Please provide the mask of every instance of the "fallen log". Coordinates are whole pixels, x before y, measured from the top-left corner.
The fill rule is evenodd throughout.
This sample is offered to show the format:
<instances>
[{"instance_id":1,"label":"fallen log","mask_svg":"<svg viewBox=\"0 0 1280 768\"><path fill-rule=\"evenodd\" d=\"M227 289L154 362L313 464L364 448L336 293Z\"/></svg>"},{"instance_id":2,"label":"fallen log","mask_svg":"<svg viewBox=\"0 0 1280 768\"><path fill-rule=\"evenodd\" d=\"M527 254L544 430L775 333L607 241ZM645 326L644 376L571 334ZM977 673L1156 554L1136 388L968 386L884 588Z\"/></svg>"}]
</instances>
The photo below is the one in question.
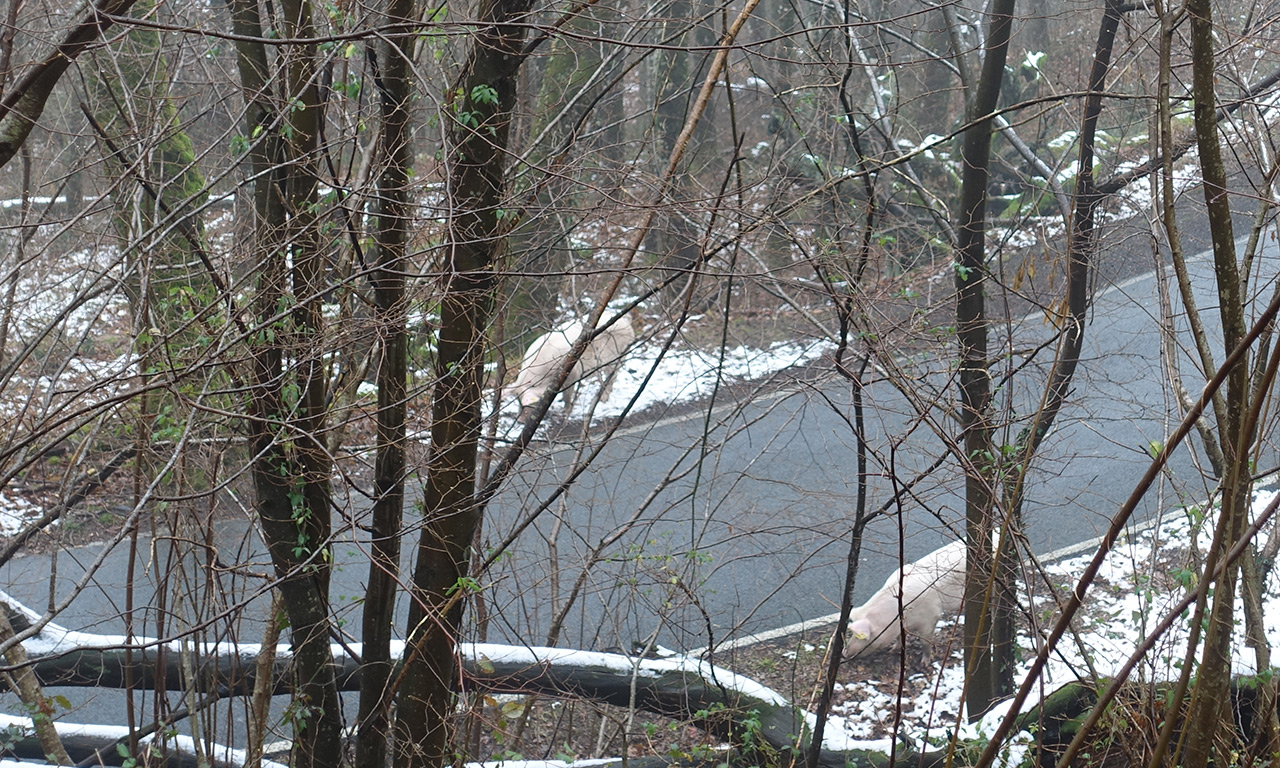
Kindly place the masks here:
<instances>
[{"instance_id":1,"label":"fallen log","mask_svg":"<svg viewBox=\"0 0 1280 768\"><path fill-rule=\"evenodd\" d=\"M738 744L755 744L766 751L785 755L806 747L814 724L813 715L793 705L778 693L747 678L695 658L680 656L652 659L568 649L475 644L459 646L463 688L493 693L526 694L585 699L694 721ZM48 622L24 641L36 675L45 685L124 687L126 665L130 666L135 687L183 690L183 679L178 662L182 649L176 641L81 633ZM1064 686L1019 717L1016 729L1036 733L1037 763L1051 765L1056 752L1074 736L1081 720L1097 701L1095 685L1080 681ZM245 695L252 691L258 644L188 642L184 651L194 657L198 692L222 696ZM837 722L828 724L819 763L827 768L888 767L889 741L863 742L852 738ZM1256 678L1242 677L1232 682L1232 698L1238 732L1247 740L1254 715ZM330 646L342 690L358 690L360 645ZM292 654L288 645L278 645L272 670L273 688L287 694ZM0 592L16 632L29 631L41 617ZM901 746L896 765L928 766L944 764L947 752L918 754ZM757 763L759 755L741 752L724 756L729 765ZM642 768L673 768L681 763L657 757ZM403 655L403 644L393 644L392 657ZM73 735L67 749L82 750L80 744ZM23 756L40 758L37 746ZM592 762L599 768L611 768L611 762ZM1153 694L1159 700L1160 683Z\"/></svg>"},{"instance_id":2,"label":"fallen log","mask_svg":"<svg viewBox=\"0 0 1280 768\"><path fill-rule=\"evenodd\" d=\"M699 659L677 656L659 660L569 649L461 643L462 686L493 693L530 694L587 699L622 707L633 705L647 712L693 720L737 743L753 743L760 749L783 754L807 748L815 717L791 703L780 694L752 680ZM183 678L179 662L183 652L192 656L200 694L245 695L253 690L255 662L261 646L255 644L179 642L72 631L49 622L24 641L35 672L45 686L124 687L128 667L134 687L183 690ZM869 742L855 739L837 722L827 723L819 763L828 768L888 766L889 740ZM360 645L330 645L342 690L358 690ZM276 692L287 693L292 653L288 645L277 646L272 673ZM37 625L41 617L8 596L0 593L19 634ZM918 766L921 758L901 748L902 760ZM392 645L393 658L404 654L403 642Z\"/></svg>"},{"instance_id":3,"label":"fallen log","mask_svg":"<svg viewBox=\"0 0 1280 768\"><path fill-rule=\"evenodd\" d=\"M168 768L243 768L246 757L244 751L217 744L205 744L203 750L209 761L205 763L196 748L196 742L189 736L169 734L162 738L152 735L138 739L139 750L147 755L147 760L137 760L138 764ZM116 748L119 743L128 743L128 728L124 726L91 725L61 722L54 722L58 734L69 755L77 764L119 766L125 763L126 757ZM44 762L44 752L37 738L31 736L32 726L30 718L0 714L0 731L16 736L10 743L8 751L22 760ZM288 768L280 763L263 760L260 768Z\"/></svg>"},{"instance_id":4,"label":"fallen log","mask_svg":"<svg viewBox=\"0 0 1280 768\"><path fill-rule=\"evenodd\" d=\"M1077 734L1086 717L1098 702L1098 690L1106 687L1110 680L1080 681L1064 685L1046 697L1038 704L1019 716L1013 728L1014 732L1027 731L1035 734L1039 766L1050 767L1056 765L1058 757ZM1230 685L1230 705L1234 718L1236 736L1245 744L1251 743L1257 735L1253 728L1259 701L1259 687L1275 676L1275 671L1268 675L1241 675L1233 678ZM1144 701L1153 703L1150 735L1154 737L1167 715L1164 706L1173 684L1165 681L1138 683L1130 681L1122 689L1121 698L1130 703ZM1101 740L1109 739L1109 735L1099 730L1096 737ZM1133 731L1132 722L1125 720L1126 731ZM1182 724L1175 731L1175 742L1182 730Z\"/></svg>"}]
</instances>

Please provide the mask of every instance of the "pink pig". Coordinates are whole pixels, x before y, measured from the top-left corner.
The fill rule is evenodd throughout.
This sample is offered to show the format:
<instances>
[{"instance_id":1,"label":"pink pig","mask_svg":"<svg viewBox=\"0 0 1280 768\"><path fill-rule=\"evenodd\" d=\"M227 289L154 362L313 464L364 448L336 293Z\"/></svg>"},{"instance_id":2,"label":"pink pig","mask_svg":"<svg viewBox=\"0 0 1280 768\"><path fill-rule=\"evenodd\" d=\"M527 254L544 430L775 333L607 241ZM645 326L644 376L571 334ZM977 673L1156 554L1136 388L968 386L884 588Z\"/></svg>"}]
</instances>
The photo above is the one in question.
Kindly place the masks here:
<instances>
[{"instance_id":1,"label":"pink pig","mask_svg":"<svg viewBox=\"0 0 1280 768\"><path fill-rule=\"evenodd\" d=\"M539 401L554 380L564 360L583 331L584 323L578 319L568 324L535 339L525 352L517 378L511 389L520 402L520 414L517 420L522 423L527 419L533 406ZM563 399L566 412L571 408L582 380L599 372L605 372L600 398L603 403L611 390L617 366L627 347L635 341L636 334L629 316L624 315L591 341L578 362L573 367L565 383Z\"/></svg>"},{"instance_id":2,"label":"pink pig","mask_svg":"<svg viewBox=\"0 0 1280 768\"><path fill-rule=\"evenodd\" d=\"M872 653L895 648L900 638L898 587L902 585L901 615L908 635L922 639L931 645L940 616L957 614L962 606L965 580L966 546L962 540L947 545L895 571L884 584L866 603L853 609L850 616L849 636L845 654L849 658L868 652Z\"/></svg>"}]
</instances>

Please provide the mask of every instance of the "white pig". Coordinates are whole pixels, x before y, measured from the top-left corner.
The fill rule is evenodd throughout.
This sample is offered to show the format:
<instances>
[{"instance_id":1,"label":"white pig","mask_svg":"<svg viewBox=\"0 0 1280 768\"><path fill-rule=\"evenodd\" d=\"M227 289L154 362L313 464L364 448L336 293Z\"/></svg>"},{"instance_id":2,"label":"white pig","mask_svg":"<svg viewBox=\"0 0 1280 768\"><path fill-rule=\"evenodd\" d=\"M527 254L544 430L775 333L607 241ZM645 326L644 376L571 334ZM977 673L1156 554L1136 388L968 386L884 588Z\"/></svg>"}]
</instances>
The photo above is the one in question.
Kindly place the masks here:
<instances>
[{"instance_id":1,"label":"white pig","mask_svg":"<svg viewBox=\"0 0 1280 768\"><path fill-rule=\"evenodd\" d=\"M532 407L537 404L554 380L573 344L583 334L584 324L580 319L535 339L525 352L518 375L512 389L520 404L519 422L523 423L531 414ZM636 335L629 316L624 315L592 340L577 363L573 367L565 383L563 398L566 412L571 409L583 379L598 372L604 372L604 382L601 389L600 401L606 400L612 388L617 366L627 347L635 341Z\"/></svg>"},{"instance_id":2,"label":"white pig","mask_svg":"<svg viewBox=\"0 0 1280 768\"><path fill-rule=\"evenodd\" d=\"M884 585L864 604L853 609L850 616L849 637L845 655L849 657L895 648L900 639L898 587L902 585L901 615L908 635L922 639L931 645L934 637L938 620L944 615L959 614L963 601L966 560L966 545L962 540L947 545L913 562L906 564L890 575Z\"/></svg>"}]
</instances>

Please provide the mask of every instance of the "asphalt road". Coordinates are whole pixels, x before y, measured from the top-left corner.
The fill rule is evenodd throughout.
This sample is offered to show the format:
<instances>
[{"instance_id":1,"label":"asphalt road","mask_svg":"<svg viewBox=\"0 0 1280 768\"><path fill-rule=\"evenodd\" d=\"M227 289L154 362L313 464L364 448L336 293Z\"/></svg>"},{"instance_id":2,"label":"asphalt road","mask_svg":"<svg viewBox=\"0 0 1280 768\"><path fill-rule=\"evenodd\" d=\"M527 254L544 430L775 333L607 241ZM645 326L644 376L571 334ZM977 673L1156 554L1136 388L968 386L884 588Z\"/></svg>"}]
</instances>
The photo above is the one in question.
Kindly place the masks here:
<instances>
[{"instance_id":1,"label":"asphalt road","mask_svg":"<svg viewBox=\"0 0 1280 768\"><path fill-rule=\"evenodd\" d=\"M726 407L708 422L702 413L632 430L609 446L575 485L565 504L549 509L496 572L497 637L538 642L545 637L553 607L586 568L582 610L570 612L564 639L586 647L623 646L652 636L674 648L692 648L830 613L837 608L856 496L851 397L848 384L834 378L817 385L798 387L747 405ZM1072 398L1027 479L1026 532L1036 553L1049 552L1099 535L1149 464L1149 446L1160 443L1177 422L1160 347L1157 281L1145 274L1099 292ZM941 407L920 408L922 402L950 403L955 389L930 361L902 361L910 387L894 386L881 371L865 392L868 440L872 456L869 504L873 509L894 494L891 476L905 483L930 464L957 429ZM855 600L868 598L898 563L900 540L908 560L932 550L963 531L962 479L957 462L950 460L915 488L898 513L876 520L867 533ZM540 455L492 510L491 530L509 527L565 473L574 453L568 448ZM1191 447L1180 449L1163 482L1145 498L1133 521L1208 496ZM1014 376L1000 390L1000 406L1029 415L1042 394L1044 361ZM1216 314L1209 259L1204 255L1192 260L1196 302L1207 315ZM1049 338L1050 329L1038 314L1015 324L1016 348L1025 350ZM1197 395L1205 380L1186 351L1186 334L1178 335L1180 366L1192 392ZM633 530L593 561L594 547L629 524ZM1212 322L1207 327L1221 360L1220 331ZM1274 276L1277 268L1274 253L1259 269ZM1012 430L998 442L1013 442Z\"/></svg>"},{"instance_id":2,"label":"asphalt road","mask_svg":"<svg viewBox=\"0 0 1280 768\"><path fill-rule=\"evenodd\" d=\"M488 640L544 644L560 607L574 594L557 638L558 644L604 650L651 638L670 648L688 649L830 613L838 606L857 488L849 385L836 378L777 390L747 403L719 403L708 420L704 411L627 429L605 449L567 494L540 515L484 578ZM1098 291L1073 397L1027 479L1027 534L1036 552L1048 552L1098 535L1148 465L1148 445L1163 439L1175 423L1158 333L1159 303L1154 277L1144 274ZM161 636L186 628L176 617L251 641L259 637L262 599L239 606L263 581L210 563L240 563L262 575L270 570L252 534L233 526L218 526L197 549L144 539L134 562L137 605L152 601L153 583L169 581L164 607L149 611L136 632ZM902 360L899 374L911 381L909 398L879 370L864 393L871 452L870 507L893 495L894 483L907 481L939 455L942 438L957 431L944 411L955 391L929 360ZM867 598L897 564L899 542L909 560L940 546L962 530L961 475L950 459L912 490L899 512L873 521L864 546L855 600ZM486 547L500 541L564 478L577 447L547 447L531 455L491 506L485 532ZM38 610L50 601L50 572L55 572L53 599L68 595L100 548L85 547L59 555L19 557L0 571L2 588ZM120 632L126 600L128 557L115 552L58 621L85 631ZM1149 493L1134 521L1208 495L1191 449L1180 449L1159 488ZM358 626L358 602L366 573L358 538L339 543L334 596L350 625ZM1046 361L1020 372L999 390L1000 405L1027 414L1039 399ZM122 704L119 694L98 691L87 704L77 694L75 720L118 723ZM1207 316L1216 308L1206 255L1194 258L1196 300ZM1049 328L1038 315L1015 323L1017 349L1026 350L1048 338ZM1181 334L1178 354L1191 391L1203 385ZM1274 249L1258 270L1274 279L1280 268Z\"/></svg>"}]
</instances>

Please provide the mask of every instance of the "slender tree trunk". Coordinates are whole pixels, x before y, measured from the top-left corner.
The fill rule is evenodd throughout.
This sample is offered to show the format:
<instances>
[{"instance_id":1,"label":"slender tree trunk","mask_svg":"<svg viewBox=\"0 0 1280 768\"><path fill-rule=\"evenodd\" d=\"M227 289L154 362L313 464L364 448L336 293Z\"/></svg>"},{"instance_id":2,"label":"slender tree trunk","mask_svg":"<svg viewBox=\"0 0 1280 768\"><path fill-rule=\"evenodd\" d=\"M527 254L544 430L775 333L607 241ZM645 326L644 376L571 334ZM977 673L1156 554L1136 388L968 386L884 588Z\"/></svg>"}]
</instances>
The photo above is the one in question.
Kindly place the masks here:
<instances>
[{"instance_id":1,"label":"slender tree trunk","mask_svg":"<svg viewBox=\"0 0 1280 768\"><path fill-rule=\"evenodd\" d=\"M11 688L17 691L19 698L31 717L33 727L46 759L55 765L69 766L73 763L59 737L52 719L56 709L46 696L31 666L23 644L17 642L5 654L4 659L12 670L4 675ZM16 634L6 613L0 609L0 641L10 641Z\"/></svg>"},{"instance_id":2,"label":"slender tree trunk","mask_svg":"<svg viewBox=\"0 0 1280 768\"><path fill-rule=\"evenodd\" d=\"M283 606L279 590L273 590L267 622L254 666L255 677L249 697L248 715L246 719L247 741L245 768L260 768L268 731L268 719L272 695L274 691L272 673L276 660L277 643L280 635Z\"/></svg>"},{"instance_id":3,"label":"slender tree trunk","mask_svg":"<svg viewBox=\"0 0 1280 768\"><path fill-rule=\"evenodd\" d=\"M392 636L404 497L407 369L407 316L405 302L406 250L410 217L408 186L412 158L409 127L413 37L412 33L389 34L378 48L376 82L381 102L380 160L383 168L378 183L373 282L376 325L379 331L377 435L369 574L362 618L363 662L357 731L356 768L386 768L391 698L387 692L393 665L390 648ZM387 0L384 23L412 29L413 0Z\"/></svg>"},{"instance_id":4,"label":"slender tree trunk","mask_svg":"<svg viewBox=\"0 0 1280 768\"><path fill-rule=\"evenodd\" d=\"M1102 198L1096 187L1094 172L1094 146L1103 93L1121 12L1118 0L1107 0L1097 39L1082 122L1076 187L1068 246L1066 304L1058 351L1042 402L1032 424L1019 436L1015 462L1007 462L1003 489L1005 509L1011 511L1008 531L1021 535L1026 472L1067 399L1083 348L1091 264L1096 247L1095 212ZM1015 572L1013 537L1002 537L997 563L1001 578L996 581L1001 588L993 613L993 640L996 678L1011 685L1014 676L1016 632L1013 589Z\"/></svg>"},{"instance_id":5,"label":"slender tree trunk","mask_svg":"<svg viewBox=\"0 0 1280 768\"><path fill-rule=\"evenodd\" d=\"M991 380L988 365L988 323L984 299L987 271L985 260L985 218L993 112L999 99L1012 23L1015 0L995 0L990 9L991 21L980 79L971 99L968 116L972 125L963 133L961 158L963 169L955 269L957 296L957 337L959 349L960 414L964 452L968 573L965 594L965 638L968 712L975 720L991 706L1003 689L1012 689L1012 679L1006 685L995 679L996 665L992 655L991 617L988 587L992 573L991 541L995 460L991 439Z\"/></svg>"},{"instance_id":6,"label":"slender tree trunk","mask_svg":"<svg viewBox=\"0 0 1280 768\"><path fill-rule=\"evenodd\" d=\"M101 0L92 5L75 25L70 26L60 40L43 58L26 69L18 80L0 98L0 167L6 165L18 152L38 120L60 79L77 57L95 43L112 25L112 18L128 13L135 0Z\"/></svg>"},{"instance_id":7,"label":"slender tree trunk","mask_svg":"<svg viewBox=\"0 0 1280 768\"><path fill-rule=\"evenodd\" d=\"M1215 80L1215 48L1211 0L1191 0L1188 5L1193 73L1194 118L1210 226L1224 349L1233 350L1245 335L1242 294L1227 187L1227 177L1217 130ZM1232 722L1228 707L1234 610L1238 570L1234 564L1226 568L1215 586L1201 663L1199 668L1188 720L1190 724L1184 766L1199 768L1207 765ZM1248 365L1244 359L1228 374L1225 423L1220 424L1220 440L1227 471L1221 485L1221 508L1212 546L1219 558L1242 536L1247 522L1250 475L1247 463L1251 437L1245 416L1248 406Z\"/></svg>"},{"instance_id":8,"label":"slender tree trunk","mask_svg":"<svg viewBox=\"0 0 1280 768\"><path fill-rule=\"evenodd\" d=\"M250 428L257 513L279 583L280 594L288 616L295 659L293 698L287 715L295 731L292 765L302 768L336 768L342 759L341 722L334 667L329 647L330 503L328 455L323 442L325 390L319 349L320 253L314 218L317 179L311 161L316 155L321 104L316 86L314 45L283 48L286 97L276 102L290 105L284 120L289 130L274 125L269 59L263 47L245 38L237 42L237 59L247 104L245 135L255 138L248 155L254 182L254 229L252 249L257 269L255 308L259 326L252 338ZM263 23L254 0L231 0L233 30L246 38L263 38ZM309 3L287 0L280 6L287 20L283 35L293 39L312 37Z\"/></svg>"},{"instance_id":9,"label":"slender tree trunk","mask_svg":"<svg viewBox=\"0 0 1280 768\"><path fill-rule=\"evenodd\" d=\"M526 27L518 23L531 7L531 0L484 0L478 9L475 35L461 76L451 92L456 94L445 150L452 197L444 264L444 289L441 301L441 324L436 361L430 449L424 493L424 521L413 576L405 665L400 677L395 735L395 764L400 768L447 765L451 760L448 722L454 710L455 653L473 539L481 520L475 491L477 450L480 431L485 334L492 310L495 281L494 265L499 255L504 162Z\"/></svg>"}]
</instances>

